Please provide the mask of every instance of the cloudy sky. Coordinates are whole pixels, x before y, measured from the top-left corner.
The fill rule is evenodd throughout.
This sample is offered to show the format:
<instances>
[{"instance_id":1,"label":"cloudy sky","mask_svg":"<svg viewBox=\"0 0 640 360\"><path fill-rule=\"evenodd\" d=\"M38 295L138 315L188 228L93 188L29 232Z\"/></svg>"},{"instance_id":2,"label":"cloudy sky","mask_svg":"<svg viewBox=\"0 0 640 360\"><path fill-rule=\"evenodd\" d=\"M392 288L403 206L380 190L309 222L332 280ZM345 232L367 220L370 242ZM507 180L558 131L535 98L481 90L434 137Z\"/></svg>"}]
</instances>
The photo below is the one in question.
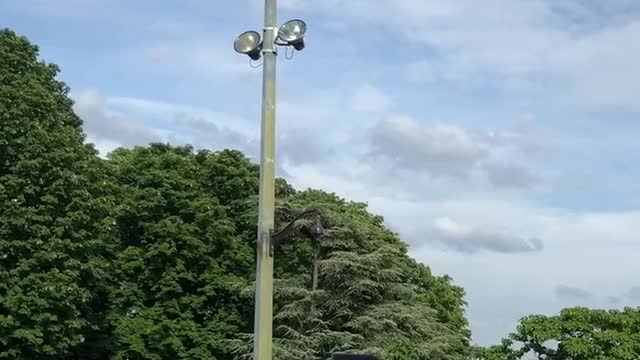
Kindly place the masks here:
<instances>
[{"instance_id":1,"label":"cloudy sky","mask_svg":"<svg viewBox=\"0 0 640 360\"><path fill-rule=\"evenodd\" d=\"M280 0L280 21L300 16L310 24L306 49L289 60L279 56L278 171L298 187L319 187L368 204L411 245L412 254L432 267L437 274L448 274L467 290L468 314L476 343L490 344L513 329L519 317L532 313L554 313L566 306L618 307L640 303L640 229L640 143L636 140L640 130L640 2L636 0ZM1 0L0 21L39 44L43 58L61 65L63 78L70 86L89 138L102 151L156 141L192 144L199 148L238 148L255 158L258 152L261 72L231 50L234 37L245 29L261 30L262 4L260 0L127 1L123 0Z\"/></svg>"}]
</instances>

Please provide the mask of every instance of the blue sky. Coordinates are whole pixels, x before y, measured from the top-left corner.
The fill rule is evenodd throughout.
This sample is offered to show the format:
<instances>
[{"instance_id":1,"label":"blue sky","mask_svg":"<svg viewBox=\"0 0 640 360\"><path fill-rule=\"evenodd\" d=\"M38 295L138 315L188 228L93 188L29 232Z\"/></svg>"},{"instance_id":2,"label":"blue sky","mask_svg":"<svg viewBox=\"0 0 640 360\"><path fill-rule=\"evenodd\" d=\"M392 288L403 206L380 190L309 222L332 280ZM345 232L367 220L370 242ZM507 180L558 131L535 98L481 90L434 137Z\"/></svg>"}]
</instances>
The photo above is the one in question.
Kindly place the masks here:
<instances>
[{"instance_id":1,"label":"blue sky","mask_svg":"<svg viewBox=\"0 0 640 360\"><path fill-rule=\"evenodd\" d=\"M490 344L513 329L519 317L532 313L553 313L566 306L613 307L638 304L640 297L639 265L634 256L640 249L640 232L633 226L640 222L640 144L636 140L640 125L640 44L640 3L635 0L485 0L392 0L280 0L280 21L302 17L309 25L307 48L289 61L280 55L278 74L278 171L298 187L319 187L356 200L365 201L411 244L411 253L440 273L447 273L467 289L468 313L476 342ZM259 0L233 1L5 0L0 3L0 21L40 45L42 58L62 66L61 78L69 84L89 139L102 151L154 141L193 144L201 148L236 147L255 157L258 152L261 73L231 49L234 37L245 29L261 30L262 4Z\"/></svg>"}]
</instances>

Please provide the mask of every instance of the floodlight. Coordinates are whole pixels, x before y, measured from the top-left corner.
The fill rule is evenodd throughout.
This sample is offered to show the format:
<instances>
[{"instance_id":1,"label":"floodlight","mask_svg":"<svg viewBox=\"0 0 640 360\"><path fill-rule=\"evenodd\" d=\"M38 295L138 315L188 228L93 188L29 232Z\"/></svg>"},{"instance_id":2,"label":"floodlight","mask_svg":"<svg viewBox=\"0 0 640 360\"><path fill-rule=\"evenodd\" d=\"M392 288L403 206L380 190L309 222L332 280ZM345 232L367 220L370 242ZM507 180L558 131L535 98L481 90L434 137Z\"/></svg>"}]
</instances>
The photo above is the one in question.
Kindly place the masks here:
<instances>
[{"instance_id":1,"label":"floodlight","mask_svg":"<svg viewBox=\"0 0 640 360\"><path fill-rule=\"evenodd\" d=\"M261 37L259 33L255 31L247 31L238 36L234 42L234 48L236 52L247 55L253 60L258 60L261 56L262 45L261 41Z\"/></svg>"},{"instance_id":2,"label":"floodlight","mask_svg":"<svg viewBox=\"0 0 640 360\"><path fill-rule=\"evenodd\" d=\"M305 48L304 37L307 27L306 23L303 21L298 19L294 19L287 22L281 26L278 32L278 38L283 41L292 46L297 50L301 50Z\"/></svg>"}]
</instances>

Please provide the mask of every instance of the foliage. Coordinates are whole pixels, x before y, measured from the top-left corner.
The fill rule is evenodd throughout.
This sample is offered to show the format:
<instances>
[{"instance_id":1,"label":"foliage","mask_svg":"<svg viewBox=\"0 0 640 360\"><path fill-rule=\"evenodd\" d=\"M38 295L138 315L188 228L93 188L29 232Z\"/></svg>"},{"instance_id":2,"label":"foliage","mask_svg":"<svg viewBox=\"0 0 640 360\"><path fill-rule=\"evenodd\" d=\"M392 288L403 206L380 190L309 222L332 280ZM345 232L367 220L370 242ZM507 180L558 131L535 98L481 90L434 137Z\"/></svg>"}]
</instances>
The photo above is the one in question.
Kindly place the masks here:
<instances>
[{"instance_id":1,"label":"foliage","mask_svg":"<svg viewBox=\"0 0 640 360\"><path fill-rule=\"evenodd\" d=\"M520 358L516 353L513 348L513 342L508 339L504 339L500 345L496 345L484 348L477 346L472 349L472 360L517 360Z\"/></svg>"},{"instance_id":2,"label":"foliage","mask_svg":"<svg viewBox=\"0 0 640 360\"><path fill-rule=\"evenodd\" d=\"M532 351L539 356L544 355L551 360L588 360L633 359L640 358L640 308L627 308L623 310L596 310L584 308L569 308L562 311L559 315L550 317L537 315L528 317L522 320L516 333L511 336L513 340L522 344L519 355Z\"/></svg>"},{"instance_id":3,"label":"foliage","mask_svg":"<svg viewBox=\"0 0 640 360\"><path fill-rule=\"evenodd\" d=\"M110 200L98 184L101 165L92 147L83 144L82 121L72 112L72 102L67 97L69 90L65 84L54 79L59 70L56 66L37 61L38 48L25 39L6 29L0 31L0 338L0 358L47 359L68 356L86 343L100 342L104 313L103 295L106 260L110 258L108 237Z\"/></svg>"},{"instance_id":4,"label":"foliage","mask_svg":"<svg viewBox=\"0 0 640 360\"><path fill-rule=\"evenodd\" d=\"M56 79L58 67L38 61L38 48L6 28L0 32L0 359L225 359L250 357L253 314L258 181L259 167L236 150L196 151L189 146L158 144L113 151L106 160L98 157L92 145L86 145L81 121L73 112L67 86ZM408 256L405 244L384 226L384 218L368 213L366 204L351 202L319 190L297 191L283 179L276 180L277 226L281 229L307 207L322 209L317 217L304 219L276 248L274 311L275 359L327 359L333 351L369 351L392 359L467 359L470 347L462 289L453 285L448 277L438 277ZM326 230L320 235L311 230L316 224Z\"/></svg>"},{"instance_id":5,"label":"foliage","mask_svg":"<svg viewBox=\"0 0 640 360\"><path fill-rule=\"evenodd\" d=\"M228 152L195 154L191 148L153 144L147 148L119 149L110 156L116 182L120 185L120 204L118 214L120 249L115 265L118 287L113 291L110 315L114 322L117 341L116 358L129 359L210 359L223 358L225 335L244 329L247 316L243 311L241 291L252 268L252 251L237 235L234 223L228 214L230 208L221 204L221 199L245 188L238 178L239 168L218 166L236 160L237 154ZM206 190L210 182L201 182L213 168L217 175L215 192ZM232 170L233 174L224 174L228 170Z\"/></svg>"},{"instance_id":6,"label":"foliage","mask_svg":"<svg viewBox=\"0 0 640 360\"><path fill-rule=\"evenodd\" d=\"M626 308L622 310L599 310L583 308L568 308L561 311L559 315L553 316L534 315L526 317L521 320L516 332L503 341L503 345L485 349L479 359L486 360L501 359L510 360L521 359L532 355L539 359L558 360L630 360L640 358L640 308Z\"/></svg>"},{"instance_id":7,"label":"foliage","mask_svg":"<svg viewBox=\"0 0 640 360\"><path fill-rule=\"evenodd\" d=\"M406 247L397 236L383 226L383 218L369 214L366 210L366 204L348 202L332 194L314 190L308 190L292 195L279 204L279 222L288 222L305 208L312 207L322 209L320 222L325 231L321 239L316 239L303 228L276 249L276 255L294 259L277 268L277 275L285 281L276 287L275 306L275 335L281 350L277 359L326 359L335 351L366 351L384 356L399 353L400 344L409 345L420 359L463 359L468 350L468 330L463 315L459 320L455 315L443 314L449 310L462 312L463 300L452 301L449 296L431 297L425 296L436 286L444 287L448 280L443 282L432 276L428 268L417 264L406 255ZM457 292L451 284L450 294ZM316 263L309 264L309 259Z\"/></svg>"}]
</instances>

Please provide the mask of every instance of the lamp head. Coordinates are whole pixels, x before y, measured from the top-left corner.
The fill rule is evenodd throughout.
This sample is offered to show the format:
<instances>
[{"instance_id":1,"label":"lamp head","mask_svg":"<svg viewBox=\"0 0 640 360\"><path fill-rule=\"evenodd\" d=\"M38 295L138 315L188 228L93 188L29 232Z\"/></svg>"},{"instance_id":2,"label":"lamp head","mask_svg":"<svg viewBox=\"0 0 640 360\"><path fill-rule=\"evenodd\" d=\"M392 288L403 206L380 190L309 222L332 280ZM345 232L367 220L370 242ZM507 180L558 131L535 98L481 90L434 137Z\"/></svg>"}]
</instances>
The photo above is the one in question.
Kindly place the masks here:
<instances>
[{"instance_id":1,"label":"lamp head","mask_svg":"<svg viewBox=\"0 0 640 360\"><path fill-rule=\"evenodd\" d=\"M292 46L299 51L305 48L304 37L306 32L307 26L305 22L299 19L295 19L287 22L281 26L278 32L278 39Z\"/></svg>"},{"instance_id":2,"label":"lamp head","mask_svg":"<svg viewBox=\"0 0 640 360\"><path fill-rule=\"evenodd\" d=\"M247 31L238 36L234 42L234 50L239 53L249 56L252 60L256 60L260 59L261 55L262 47L261 37L259 33L255 31Z\"/></svg>"}]
</instances>

